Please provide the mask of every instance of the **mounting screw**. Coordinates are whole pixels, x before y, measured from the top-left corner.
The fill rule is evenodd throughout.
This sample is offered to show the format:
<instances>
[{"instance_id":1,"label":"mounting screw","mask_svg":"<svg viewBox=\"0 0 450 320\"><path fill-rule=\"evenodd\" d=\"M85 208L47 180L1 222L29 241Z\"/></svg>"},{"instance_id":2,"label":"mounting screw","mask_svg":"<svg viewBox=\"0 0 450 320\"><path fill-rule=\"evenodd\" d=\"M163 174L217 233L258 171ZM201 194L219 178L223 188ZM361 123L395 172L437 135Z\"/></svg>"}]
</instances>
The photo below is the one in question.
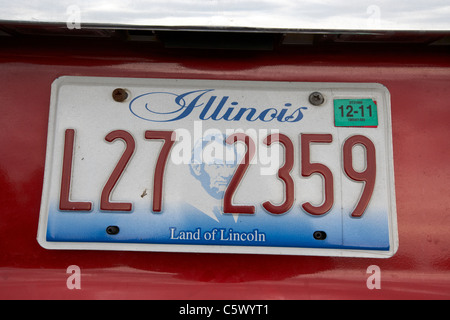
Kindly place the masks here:
<instances>
[{"instance_id":1,"label":"mounting screw","mask_svg":"<svg viewBox=\"0 0 450 320\"><path fill-rule=\"evenodd\" d=\"M106 229L106 233L110 235L114 235L118 234L120 230L118 226L108 226Z\"/></svg>"},{"instance_id":2,"label":"mounting screw","mask_svg":"<svg viewBox=\"0 0 450 320\"><path fill-rule=\"evenodd\" d=\"M117 89L113 90L112 95L113 99L117 102L121 102L125 101L128 97L128 94L125 89L119 88L115 88Z\"/></svg>"},{"instance_id":3,"label":"mounting screw","mask_svg":"<svg viewBox=\"0 0 450 320\"><path fill-rule=\"evenodd\" d=\"M324 103L324 99L323 95L319 92L314 92L309 95L309 102L313 105L318 106L323 104Z\"/></svg>"}]
</instances>

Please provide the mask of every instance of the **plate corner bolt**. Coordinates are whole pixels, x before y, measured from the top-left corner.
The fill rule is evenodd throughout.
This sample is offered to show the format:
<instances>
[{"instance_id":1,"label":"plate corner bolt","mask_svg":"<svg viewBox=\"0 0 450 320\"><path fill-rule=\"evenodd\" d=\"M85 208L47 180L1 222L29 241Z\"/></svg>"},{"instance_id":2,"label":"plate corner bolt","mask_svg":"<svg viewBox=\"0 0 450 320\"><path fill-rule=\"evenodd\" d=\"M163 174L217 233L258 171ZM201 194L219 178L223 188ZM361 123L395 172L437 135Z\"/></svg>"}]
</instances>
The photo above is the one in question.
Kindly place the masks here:
<instances>
[{"instance_id":1,"label":"plate corner bolt","mask_svg":"<svg viewBox=\"0 0 450 320\"><path fill-rule=\"evenodd\" d=\"M117 88L113 90L112 94L112 98L117 102L121 102L125 101L128 97L128 94L126 90L122 88Z\"/></svg>"},{"instance_id":2,"label":"plate corner bolt","mask_svg":"<svg viewBox=\"0 0 450 320\"><path fill-rule=\"evenodd\" d=\"M324 97L322 94L322 93L315 91L317 92L312 92L309 96L309 101L312 105L317 106L319 106L323 104L324 102Z\"/></svg>"}]
</instances>

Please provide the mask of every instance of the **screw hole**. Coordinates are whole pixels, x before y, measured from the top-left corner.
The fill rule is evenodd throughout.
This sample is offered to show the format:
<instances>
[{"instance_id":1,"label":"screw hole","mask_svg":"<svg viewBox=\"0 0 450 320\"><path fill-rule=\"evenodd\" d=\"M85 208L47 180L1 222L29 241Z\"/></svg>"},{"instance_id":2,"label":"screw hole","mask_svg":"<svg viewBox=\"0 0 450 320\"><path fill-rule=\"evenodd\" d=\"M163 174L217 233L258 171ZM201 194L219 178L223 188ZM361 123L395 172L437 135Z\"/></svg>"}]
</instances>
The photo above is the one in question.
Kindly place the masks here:
<instances>
[{"instance_id":1,"label":"screw hole","mask_svg":"<svg viewBox=\"0 0 450 320\"><path fill-rule=\"evenodd\" d=\"M118 234L120 230L118 226L108 226L106 229L106 233L110 235L114 235Z\"/></svg>"},{"instance_id":2,"label":"screw hole","mask_svg":"<svg viewBox=\"0 0 450 320\"><path fill-rule=\"evenodd\" d=\"M313 234L314 239L319 240L325 240L327 236L327 234L323 231L315 231Z\"/></svg>"}]
</instances>

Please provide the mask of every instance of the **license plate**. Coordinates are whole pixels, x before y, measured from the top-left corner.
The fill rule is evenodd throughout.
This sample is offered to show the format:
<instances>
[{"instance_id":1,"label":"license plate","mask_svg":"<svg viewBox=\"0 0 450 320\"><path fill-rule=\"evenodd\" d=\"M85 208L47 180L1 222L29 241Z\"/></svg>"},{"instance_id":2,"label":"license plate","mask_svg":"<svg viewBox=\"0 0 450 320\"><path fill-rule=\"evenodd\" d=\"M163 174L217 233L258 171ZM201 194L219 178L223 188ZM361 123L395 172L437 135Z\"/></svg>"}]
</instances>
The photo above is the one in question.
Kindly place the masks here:
<instances>
[{"instance_id":1,"label":"license plate","mask_svg":"<svg viewBox=\"0 0 450 320\"><path fill-rule=\"evenodd\" d=\"M390 257L397 251L398 243L393 164L390 100L389 90L379 84L147 79L66 76L56 79L52 86L45 173L37 241L46 249L75 249L277 254L373 257Z\"/></svg>"}]
</instances>

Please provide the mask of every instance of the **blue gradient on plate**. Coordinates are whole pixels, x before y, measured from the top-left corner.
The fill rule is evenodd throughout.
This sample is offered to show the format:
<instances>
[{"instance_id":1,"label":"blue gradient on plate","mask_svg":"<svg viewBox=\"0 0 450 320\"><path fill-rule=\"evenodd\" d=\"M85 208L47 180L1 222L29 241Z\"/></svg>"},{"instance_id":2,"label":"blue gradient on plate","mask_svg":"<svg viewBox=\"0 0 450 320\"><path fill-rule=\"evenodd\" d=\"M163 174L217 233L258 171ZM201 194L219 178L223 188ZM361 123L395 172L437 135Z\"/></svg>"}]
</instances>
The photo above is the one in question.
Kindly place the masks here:
<instances>
[{"instance_id":1,"label":"blue gradient on plate","mask_svg":"<svg viewBox=\"0 0 450 320\"><path fill-rule=\"evenodd\" d=\"M52 205L49 214L47 233L47 241L70 242L109 242L163 244L216 245L251 246L290 247L364 249L389 250L389 231L387 213L380 211L370 210L361 218L356 219L342 214L340 210L332 211L323 216L319 217L308 215L299 208L294 208L288 213L281 215L272 215L261 209L257 208L257 212L253 215L240 215L236 223L233 215L219 215L217 222L189 204L181 204L159 213L153 213L149 210L137 209L129 213L116 213L95 211L87 213L62 212L57 209L56 205ZM231 228L233 233L256 233L266 241L233 241L220 239L221 231L227 237ZM184 240L175 238L181 231L194 233L200 228L200 239ZM110 235L106 233L106 228L111 225L120 227L120 232L116 235ZM327 236L325 240L316 240L313 236L314 231L325 231ZM215 239L206 240L208 233L216 233Z\"/></svg>"}]
</instances>

